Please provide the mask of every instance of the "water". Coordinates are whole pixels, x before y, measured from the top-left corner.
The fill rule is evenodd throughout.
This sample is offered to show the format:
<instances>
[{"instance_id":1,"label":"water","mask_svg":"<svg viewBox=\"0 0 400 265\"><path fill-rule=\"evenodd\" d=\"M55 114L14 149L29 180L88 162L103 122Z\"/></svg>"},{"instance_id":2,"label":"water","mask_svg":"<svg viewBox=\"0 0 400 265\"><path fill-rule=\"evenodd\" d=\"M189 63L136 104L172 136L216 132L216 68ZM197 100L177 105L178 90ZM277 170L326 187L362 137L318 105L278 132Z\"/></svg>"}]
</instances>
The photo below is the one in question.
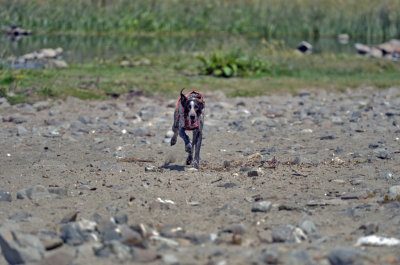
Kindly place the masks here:
<instances>
[{"instance_id":1,"label":"water","mask_svg":"<svg viewBox=\"0 0 400 265\"><path fill-rule=\"evenodd\" d=\"M23 37L17 41L13 41L5 35L0 40L0 58L6 58L10 56L18 56L38 50L42 48L53 48L62 47L64 51L64 59L70 62L87 62L96 58L101 59L113 59L127 55L131 57L140 56L144 56L147 54L158 54L169 53L177 51L185 51L189 52L198 51L202 51L220 46L223 47L234 47L236 46L249 48L254 51L258 50L262 44L261 38L228 37L158 37L126 37L94 36L56 35L33 35L31 36ZM335 39L321 39L316 42L309 41L314 47L314 53L342 53L355 54L354 44L351 40L348 44L341 44ZM284 39L286 46L294 48L303 40L292 38L290 39Z\"/></svg>"}]
</instances>

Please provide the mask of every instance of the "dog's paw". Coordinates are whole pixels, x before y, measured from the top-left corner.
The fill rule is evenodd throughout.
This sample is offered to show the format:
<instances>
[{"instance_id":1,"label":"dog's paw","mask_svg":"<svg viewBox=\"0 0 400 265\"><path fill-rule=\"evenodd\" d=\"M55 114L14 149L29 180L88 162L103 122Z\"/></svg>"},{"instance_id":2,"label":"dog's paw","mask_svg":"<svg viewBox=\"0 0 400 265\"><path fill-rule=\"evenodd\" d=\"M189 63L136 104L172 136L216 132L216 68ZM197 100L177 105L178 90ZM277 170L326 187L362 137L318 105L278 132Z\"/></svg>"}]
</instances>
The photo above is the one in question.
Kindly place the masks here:
<instances>
[{"instance_id":1,"label":"dog's paw","mask_svg":"<svg viewBox=\"0 0 400 265\"><path fill-rule=\"evenodd\" d=\"M193 159L192 156L193 155L189 155L186 160L186 165L190 165L191 164Z\"/></svg>"},{"instance_id":2,"label":"dog's paw","mask_svg":"<svg viewBox=\"0 0 400 265\"><path fill-rule=\"evenodd\" d=\"M198 169L199 167L199 162L195 160L193 163L193 168Z\"/></svg>"},{"instance_id":3,"label":"dog's paw","mask_svg":"<svg viewBox=\"0 0 400 265\"><path fill-rule=\"evenodd\" d=\"M185 149L186 152L191 153L192 151L192 147L191 143L187 143L189 144L186 144Z\"/></svg>"},{"instance_id":4,"label":"dog's paw","mask_svg":"<svg viewBox=\"0 0 400 265\"><path fill-rule=\"evenodd\" d=\"M171 137L170 145L172 146L176 144L177 140L176 136L175 138L174 136L172 139Z\"/></svg>"}]
</instances>

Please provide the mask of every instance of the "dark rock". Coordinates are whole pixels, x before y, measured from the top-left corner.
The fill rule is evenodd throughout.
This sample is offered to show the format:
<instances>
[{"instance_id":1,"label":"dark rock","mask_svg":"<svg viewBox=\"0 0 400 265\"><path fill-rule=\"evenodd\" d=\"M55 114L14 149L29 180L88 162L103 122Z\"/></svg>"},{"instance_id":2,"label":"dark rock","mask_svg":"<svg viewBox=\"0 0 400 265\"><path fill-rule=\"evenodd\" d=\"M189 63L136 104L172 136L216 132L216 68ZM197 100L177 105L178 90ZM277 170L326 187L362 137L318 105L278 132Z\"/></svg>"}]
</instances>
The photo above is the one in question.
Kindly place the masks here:
<instances>
[{"instance_id":1,"label":"dark rock","mask_svg":"<svg viewBox=\"0 0 400 265\"><path fill-rule=\"evenodd\" d=\"M116 240L111 240L113 241L106 242L102 247L95 250L96 257L97 256L101 258L108 258L110 254L114 254L118 260L122 261L126 261L131 259L132 258L131 253L131 251L129 247L123 244Z\"/></svg>"},{"instance_id":2,"label":"dark rock","mask_svg":"<svg viewBox=\"0 0 400 265\"><path fill-rule=\"evenodd\" d=\"M16 231L12 231L4 227L0 227L0 244L4 257L9 264L23 264L37 261L41 260L45 252L45 248L38 238L32 235L28 234L24 234Z\"/></svg>"},{"instance_id":3,"label":"dark rock","mask_svg":"<svg viewBox=\"0 0 400 265\"><path fill-rule=\"evenodd\" d=\"M332 135L330 135L326 136L320 137L320 140L332 140L336 138Z\"/></svg>"},{"instance_id":4,"label":"dark rock","mask_svg":"<svg viewBox=\"0 0 400 265\"><path fill-rule=\"evenodd\" d=\"M375 149L379 147L379 144L377 143L370 143L369 146L370 149Z\"/></svg>"},{"instance_id":5,"label":"dark rock","mask_svg":"<svg viewBox=\"0 0 400 265\"><path fill-rule=\"evenodd\" d=\"M272 205L272 202L268 201L259 201L255 203L254 203L251 210L253 212L267 212L271 209Z\"/></svg>"},{"instance_id":6,"label":"dark rock","mask_svg":"<svg viewBox=\"0 0 400 265\"><path fill-rule=\"evenodd\" d=\"M230 182L226 183L217 185L217 187L222 187L227 189L228 188L232 188L238 186L234 183Z\"/></svg>"},{"instance_id":7,"label":"dark rock","mask_svg":"<svg viewBox=\"0 0 400 265\"><path fill-rule=\"evenodd\" d=\"M379 225L375 223L369 223L364 225L363 225L358 229L364 230L364 234L365 236L372 235L378 232L379 230Z\"/></svg>"},{"instance_id":8,"label":"dark rock","mask_svg":"<svg viewBox=\"0 0 400 265\"><path fill-rule=\"evenodd\" d=\"M1 201L4 202L10 202L12 201L12 197L10 193L9 192L4 190L0 190L0 203Z\"/></svg>"},{"instance_id":9,"label":"dark rock","mask_svg":"<svg viewBox=\"0 0 400 265\"><path fill-rule=\"evenodd\" d=\"M331 265L354 265L363 264L362 260L366 255L362 252L358 250L353 249L349 247L338 247L340 248L335 248L329 253L327 257Z\"/></svg>"},{"instance_id":10,"label":"dark rock","mask_svg":"<svg viewBox=\"0 0 400 265\"><path fill-rule=\"evenodd\" d=\"M75 222L78 214L79 213L78 211L74 211L74 212L69 213L63 217L60 223L63 224L65 224L71 222Z\"/></svg>"},{"instance_id":11,"label":"dark rock","mask_svg":"<svg viewBox=\"0 0 400 265\"><path fill-rule=\"evenodd\" d=\"M259 175L258 171L254 170L249 171L247 173L248 177L255 177Z\"/></svg>"},{"instance_id":12,"label":"dark rock","mask_svg":"<svg viewBox=\"0 0 400 265\"><path fill-rule=\"evenodd\" d=\"M384 159L392 159L394 157L393 153L389 153L387 150L381 149L376 149L375 154L377 158Z\"/></svg>"}]
</instances>

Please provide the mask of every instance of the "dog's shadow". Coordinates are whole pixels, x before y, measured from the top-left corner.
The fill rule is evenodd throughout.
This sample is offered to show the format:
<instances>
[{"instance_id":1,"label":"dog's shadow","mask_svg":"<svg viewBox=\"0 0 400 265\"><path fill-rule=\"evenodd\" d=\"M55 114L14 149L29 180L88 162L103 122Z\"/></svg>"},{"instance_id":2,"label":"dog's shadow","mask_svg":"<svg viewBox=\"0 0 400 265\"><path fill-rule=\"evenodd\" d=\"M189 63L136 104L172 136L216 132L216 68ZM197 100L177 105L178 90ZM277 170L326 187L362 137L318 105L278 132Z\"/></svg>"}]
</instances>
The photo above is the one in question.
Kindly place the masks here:
<instances>
[{"instance_id":1,"label":"dog's shadow","mask_svg":"<svg viewBox=\"0 0 400 265\"><path fill-rule=\"evenodd\" d=\"M163 169L167 169L177 171L185 171L185 166L179 165L174 165L166 164L160 167Z\"/></svg>"}]
</instances>

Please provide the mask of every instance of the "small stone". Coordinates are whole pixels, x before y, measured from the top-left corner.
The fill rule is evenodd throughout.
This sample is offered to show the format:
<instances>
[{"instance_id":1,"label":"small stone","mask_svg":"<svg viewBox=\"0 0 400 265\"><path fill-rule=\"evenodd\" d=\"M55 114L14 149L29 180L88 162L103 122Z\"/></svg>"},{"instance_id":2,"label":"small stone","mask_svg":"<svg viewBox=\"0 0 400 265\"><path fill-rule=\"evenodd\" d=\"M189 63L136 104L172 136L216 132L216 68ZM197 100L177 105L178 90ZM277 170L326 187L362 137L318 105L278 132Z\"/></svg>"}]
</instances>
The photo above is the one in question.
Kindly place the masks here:
<instances>
[{"instance_id":1,"label":"small stone","mask_svg":"<svg viewBox=\"0 0 400 265\"><path fill-rule=\"evenodd\" d=\"M299 228L294 227L290 225L284 225L286 226L281 226L272 231L272 236L273 242L280 242L299 243L307 239L307 237L301 229Z\"/></svg>"},{"instance_id":2,"label":"small stone","mask_svg":"<svg viewBox=\"0 0 400 265\"><path fill-rule=\"evenodd\" d=\"M178 257L177 259L176 255L172 254L163 254L161 260L162 258L163 263L166 264L177 264L179 263L178 261Z\"/></svg>"},{"instance_id":3,"label":"small stone","mask_svg":"<svg viewBox=\"0 0 400 265\"><path fill-rule=\"evenodd\" d=\"M13 216L8 217L9 220L12 220L18 222L27 221L28 218L32 217L32 215L30 213L22 211L12 215Z\"/></svg>"},{"instance_id":4,"label":"small stone","mask_svg":"<svg viewBox=\"0 0 400 265\"><path fill-rule=\"evenodd\" d=\"M10 193L9 192L4 190L0 190L0 201L6 202L10 202L12 201L12 197Z\"/></svg>"},{"instance_id":5,"label":"small stone","mask_svg":"<svg viewBox=\"0 0 400 265\"><path fill-rule=\"evenodd\" d=\"M307 235L312 236L318 236L318 231L316 225L310 220L305 220L300 223L299 228L301 228Z\"/></svg>"},{"instance_id":6,"label":"small stone","mask_svg":"<svg viewBox=\"0 0 400 265\"><path fill-rule=\"evenodd\" d=\"M268 201L259 201L255 203L254 203L251 210L253 212L267 212L271 209L272 205L272 202Z\"/></svg>"},{"instance_id":7,"label":"small stone","mask_svg":"<svg viewBox=\"0 0 400 265\"><path fill-rule=\"evenodd\" d=\"M228 188L233 188L237 186L237 184L230 182L226 183L217 185L217 187L222 187L227 189Z\"/></svg>"},{"instance_id":8,"label":"small stone","mask_svg":"<svg viewBox=\"0 0 400 265\"><path fill-rule=\"evenodd\" d=\"M127 224L128 220L128 217L126 213L122 213L120 214L113 217L113 218L116 224Z\"/></svg>"},{"instance_id":9,"label":"small stone","mask_svg":"<svg viewBox=\"0 0 400 265\"><path fill-rule=\"evenodd\" d=\"M145 168L145 172L155 172L156 170L155 166L151 165L150 166L146 166Z\"/></svg>"},{"instance_id":10,"label":"small stone","mask_svg":"<svg viewBox=\"0 0 400 265\"><path fill-rule=\"evenodd\" d=\"M317 200L312 200L307 203L307 206L335 206L346 205L347 203L347 202L340 199L332 199L328 200L322 199L315 199Z\"/></svg>"},{"instance_id":11,"label":"small stone","mask_svg":"<svg viewBox=\"0 0 400 265\"><path fill-rule=\"evenodd\" d=\"M93 124L93 122L89 117L82 115L81 114L78 118L78 120L82 123L86 125L89 124Z\"/></svg>"},{"instance_id":12,"label":"small stone","mask_svg":"<svg viewBox=\"0 0 400 265\"><path fill-rule=\"evenodd\" d=\"M247 172L248 177L255 177L259 175L258 171L254 170L251 170Z\"/></svg>"},{"instance_id":13,"label":"small stone","mask_svg":"<svg viewBox=\"0 0 400 265\"><path fill-rule=\"evenodd\" d=\"M260 261L266 264L279 264L280 262L280 254L273 248L266 248L268 249L263 249L260 257Z\"/></svg>"},{"instance_id":14,"label":"small stone","mask_svg":"<svg viewBox=\"0 0 400 265\"><path fill-rule=\"evenodd\" d=\"M28 130L23 127L24 126L19 125L18 127L17 125L17 136L23 136L28 134Z\"/></svg>"},{"instance_id":15,"label":"small stone","mask_svg":"<svg viewBox=\"0 0 400 265\"><path fill-rule=\"evenodd\" d=\"M227 233L231 233L241 235L245 234L246 230L247 232L247 227L242 223L238 223L240 224L235 224L228 227L222 230L222 232Z\"/></svg>"},{"instance_id":16,"label":"small stone","mask_svg":"<svg viewBox=\"0 0 400 265\"><path fill-rule=\"evenodd\" d=\"M396 185L389 188L389 194L394 197L396 197L400 196L400 185Z\"/></svg>"}]
</instances>

